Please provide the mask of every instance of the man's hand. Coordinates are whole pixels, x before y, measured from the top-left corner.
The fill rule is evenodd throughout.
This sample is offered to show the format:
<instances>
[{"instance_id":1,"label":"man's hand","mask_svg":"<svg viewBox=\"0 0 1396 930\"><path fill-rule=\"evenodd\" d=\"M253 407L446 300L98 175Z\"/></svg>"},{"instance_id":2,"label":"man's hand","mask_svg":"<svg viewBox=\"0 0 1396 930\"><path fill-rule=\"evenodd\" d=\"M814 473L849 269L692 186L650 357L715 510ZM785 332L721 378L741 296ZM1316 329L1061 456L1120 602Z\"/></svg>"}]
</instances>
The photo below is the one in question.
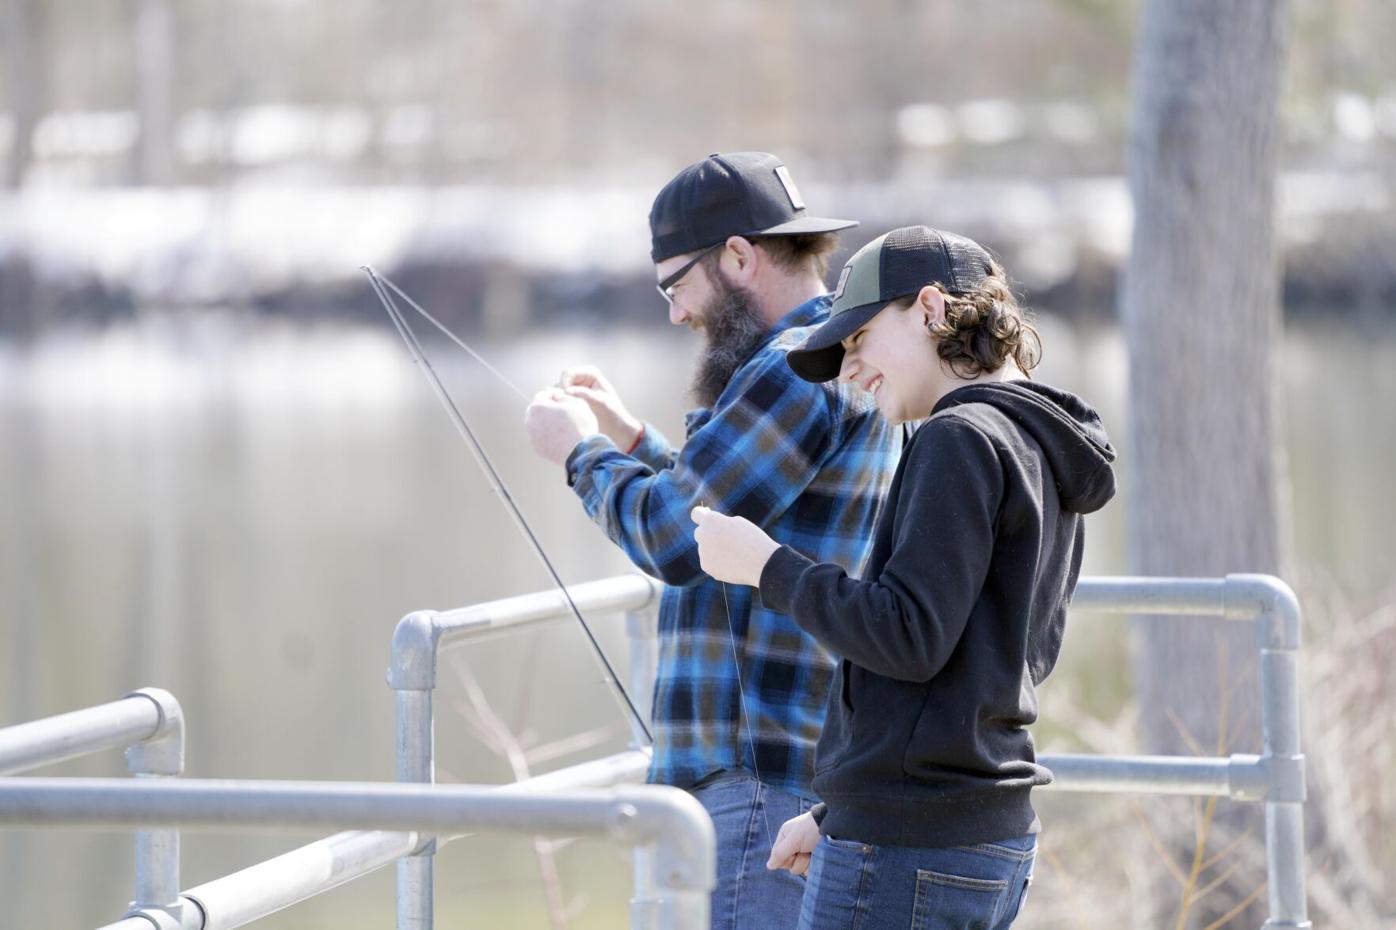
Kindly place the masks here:
<instances>
[{"instance_id":1,"label":"man's hand","mask_svg":"<svg viewBox=\"0 0 1396 930\"><path fill-rule=\"evenodd\" d=\"M600 432L596 416L583 400L569 396L558 388L537 392L525 413L525 424L531 444L539 456L564 466L568 457L583 438Z\"/></svg>"},{"instance_id":2,"label":"man's hand","mask_svg":"<svg viewBox=\"0 0 1396 930\"><path fill-rule=\"evenodd\" d=\"M595 366L578 366L564 369L556 385L570 396L586 401L597 421L600 432L607 436L622 451L631 449L641 434L644 425L626 409L614 388Z\"/></svg>"},{"instance_id":3,"label":"man's hand","mask_svg":"<svg viewBox=\"0 0 1396 930\"><path fill-rule=\"evenodd\" d=\"M704 571L716 580L759 587L761 572L770 557L780 546L764 532L745 518L725 516L700 505L692 510L691 517L697 525L694 536L699 548L700 564Z\"/></svg>"},{"instance_id":4,"label":"man's hand","mask_svg":"<svg viewBox=\"0 0 1396 930\"><path fill-rule=\"evenodd\" d=\"M808 812L784 822L774 843L766 867L771 870L785 869L797 876L804 876L809 869L812 853L820 839L820 831L811 813Z\"/></svg>"}]
</instances>

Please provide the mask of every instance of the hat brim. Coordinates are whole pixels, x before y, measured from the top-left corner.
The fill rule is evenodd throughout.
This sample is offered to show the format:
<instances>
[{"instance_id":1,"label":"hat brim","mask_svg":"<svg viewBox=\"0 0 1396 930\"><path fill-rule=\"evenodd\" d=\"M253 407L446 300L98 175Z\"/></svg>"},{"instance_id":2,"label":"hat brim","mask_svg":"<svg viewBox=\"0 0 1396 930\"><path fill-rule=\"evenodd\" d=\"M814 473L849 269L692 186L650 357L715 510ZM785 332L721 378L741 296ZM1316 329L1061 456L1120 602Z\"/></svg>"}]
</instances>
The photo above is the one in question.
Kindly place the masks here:
<instances>
[{"instance_id":1,"label":"hat brim","mask_svg":"<svg viewBox=\"0 0 1396 930\"><path fill-rule=\"evenodd\" d=\"M759 236L794 235L839 231L860 225L856 220L803 216L766 229L754 230L746 235Z\"/></svg>"},{"instance_id":2,"label":"hat brim","mask_svg":"<svg viewBox=\"0 0 1396 930\"><path fill-rule=\"evenodd\" d=\"M875 316L886 306L887 301L877 301L849 308L828 320L812 333L798 346L787 352L787 364L803 380L816 383L829 381L838 377L844 357L842 342Z\"/></svg>"}]
</instances>

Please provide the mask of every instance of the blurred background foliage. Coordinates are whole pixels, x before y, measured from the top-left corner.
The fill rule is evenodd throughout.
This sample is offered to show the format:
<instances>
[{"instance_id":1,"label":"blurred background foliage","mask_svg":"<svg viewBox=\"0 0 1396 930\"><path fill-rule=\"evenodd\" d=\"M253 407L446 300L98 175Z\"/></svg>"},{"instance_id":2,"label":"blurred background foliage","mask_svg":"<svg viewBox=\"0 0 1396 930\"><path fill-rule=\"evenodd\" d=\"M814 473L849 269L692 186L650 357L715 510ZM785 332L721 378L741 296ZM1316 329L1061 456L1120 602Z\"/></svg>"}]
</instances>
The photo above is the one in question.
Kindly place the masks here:
<instances>
[{"instance_id":1,"label":"blurred background foliage","mask_svg":"<svg viewBox=\"0 0 1396 930\"><path fill-rule=\"evenodd\" d=\"M714 150L771 149L787 160L813 209L864 221L843 239L846 253L893 225L925 221L972 234L1000 253L1038 314L1047 352L1041 376L1096 402L1122 449L1130 432L1126 352L1115 320L1118 273L1128 253L1132 211L1124 178L1138 4L1105 0L671 2L552 0L0 0L0 657L0 725L106 701L142 684L170 688L190 715L190 776L391 779L391 700L381 678L393 623L413 608L458 606L548 585L392 337L357 269L366 262L389 274L526 389L545 384L567 363L597 362L644 417L680 437L692 340L670 330L651 286L646 215L653 192L678 169ZM1385 0L1292 0L1278 185L1285 335L1277 361L1288 483L1282 506L1294 543L1291 578L1306 606L1309 753L1324 780L1328 846L1311 867L1315 922L1346 927L1391 926L1396 903L1384 877L1396 870L1392 671L1396 650L1396 580L1388 539L1396 508L1387 475L1396 450L1396 17ZM493 783L514 775L478 733L480 693L547 770L624 746L623 724L576 631L565 627L487 643L451 659L439 729L442 779ZM1158 883L1161 851L1205 819L1188 801L1043 795L1044 857L1022 927L1174 926L1183 892ZM529 838L474 837L443 850L437 887L442 925L615 927L625 914L627 858L598 843L559 847L546 868ZM116 918L130 894L130 840L116 834L0 832L0 897L14 926L94 926ZM560 476L525 447L516 398L463 357L432 343L442 369L569 582L628 569L584 517ZM1127 628L1118 618L1078 617L1043 699L1039 746L1050 751L1140 751ZM390 870L273 917L266 927L385 927L392 920ZM186 886L211 879L311 837L186 837ZM1092 518L1088 573L1126 571L1123 506ZM60 766L59 774L121 775L118 758ZM605 647L623 655L621 623L601 622ZM576 733L598 734L594 746L560 749ZM1225 307L1179 307L1181 321Z\"/></svg>"}]
</instances>

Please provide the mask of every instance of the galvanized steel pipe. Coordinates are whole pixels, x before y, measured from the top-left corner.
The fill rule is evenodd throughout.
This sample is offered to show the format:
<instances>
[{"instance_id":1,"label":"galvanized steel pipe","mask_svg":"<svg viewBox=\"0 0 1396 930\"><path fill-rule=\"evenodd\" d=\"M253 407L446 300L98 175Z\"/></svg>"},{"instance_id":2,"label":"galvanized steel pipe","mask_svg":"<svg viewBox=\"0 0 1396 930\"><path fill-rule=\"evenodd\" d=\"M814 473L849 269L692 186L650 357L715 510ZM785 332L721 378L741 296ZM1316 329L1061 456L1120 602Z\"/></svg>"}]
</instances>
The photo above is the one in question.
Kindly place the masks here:
<instances>
[{"instance_id":1,"label":"galvanized steel pipe","mask_svg":"<svg viewBox=\"0 0 1396 930\"><path fill-rule=\"evenodd\" d=\"M434 749L433 690L399 690L395 692L396 708L396 779L403 783L430 784L434 782ZM436 847L433 835L419 835L415 852L400 859L396 864L397 883L396 930L432 930L434 921L433 859ZM431 670L434 679L434 656Z\"/></svg>"},{"instance_id":2,"label":"galvanized steel pipe","mask_svg":"<svg viewBox=\"0 0 1396 930\"><path fill-rule=\"evenodd\" d=\"M1291 588L1271 576L1228 575L1229 601L1256 612L1257 640L1260 651L1260 680L1264 761L1269 772L1269 790L1265 799L1268 917L1264 930L1306 930L1312 925L1307 916L1303 807L1307 795L1300 726L1300 683L1297 654L1301 644L1301 616L1298 601Z\"/></svg>"},{"instance_id":3,"label":"galvanized steel pipe","mask_svg":"<svg viewBox=\"0 0 1396 930\"><path fill-rule=\"evenodd\" d=\"M131 910L142 911L163 930L167 926L179 928L183 923L180 889L180 837L177 829L139 830L135 833L135 883ZM163 689L145 688L127 697L146 699L157 707L160 715L160 724L152 736L127 748L125 754L128 769L137 779L163 779L176 777L183 772L185 757L185 728L182 708L173 695Z\"/></svg>"},{"instance_id":4,"label":"galvanized steel pipe","mask_svg":"<svg viewBox=\"0 0 1396 930\"><path fill-rule=\"evenodd\" d=\"M1264 930L1307 930L1313 926L1307 915L1306 886L1304 866L1303 804L1293 803L1266 803L1265 818L1267 841L1267 869L1269 877L1267 892L1270 916L1263 925Z\"/></svg>"},{"instance_id":5,"label":"galvanized steel pipe","mask_svg":"<svg viewBox=\"0 0 1396 930\"><path fill-rule=\"evenodd\" d=\"M571 612L561 591L544 591L435 613L435 624L441 632L441 646L448 646L481 634L571 617ZM618 612L638 610L650 604L655 598L661 583L641 574L629 573L566 587L568 592L578 609L583 611Z\"/></svg>"},{"instance_id":6,"label":"galvanized steel pipe","mask_svg":"<svg viewBox=\"0 0 1396 930\"><path fill-rule=\"evenodd\" d=\"M351 831L336 834L186 891L183 896L200 912L197 923L185 923L199 930L230 930L270 915L308 898L378 869L411 852L418 844L417 834L409 832Z\"/></svg>"},{"instance_id":7,"label":"galvanized steel pipe","mask_svg":"<svg viewBox=\"0 0 1396 930\"><path fill-rule=\"evenodd\" d=\"M1089 792L1217 796L1243 800L1257 800L1265 795L1266 772L1258 756L1234 755L1228 758L1205 758L1162 756L1112 756L1049 754L1038 757L1038 761L1052 771L1055 780L1045 790Z\"/></svg>"},{"instance_id":8,"label":"galvanized steel pipe","mask_svg":"<svg viewBox=\"0 0 1396 930\"><path fill-rule=\"evenodd\" d=\"M62 825L107 828L126 826L177 826L228 829L346 826L364 829L404 829L441 833L488 829L572 835L604 835L632 846L654 843L657 853L656 882L665 889L664 916L667 926L696 929L707 926L709 893L715 884L715 832L706 811L690 794L671 787L647 786L541 795L501 793L493 787L326 782L187 781L163 783L109 779L12 778L0 780L0 822L28 826Z\"/></svg>"},{"instance_id":9,"label":"galvanized steel pipe","mask_svg":"<svg viewBox=\"0 0 1396 930\"><path fill-rule=\"evenodd\" d=\"M164 930L156 921L156 917L147 917L143 915L136 915L123 918L115 923L104 925L96 930Z\"/></svg>"},{"instance_id":10,"label":"galvanized steel pipe","mask_svg":"<svg viewBox=\"0 0 1396 930\"><path fill-rule=\"evenodd\" d=\"M114 702L0 729L0 775L6 775L64 761L108 749L123 747L151 737L160 731L163 719L160 707L144 695L133 695Z\"/></svg>"},{"instance_id":11,"label":"galvanized steel pipe","mask_svg":"<svg viewBox=\"0 0 1396 930\"><path fill-rule=\"evenodd\" d=\"M1223 579L1125 577L1093 577L1079 579L1070 606L1073 610L1143 614L1219 616L1225 615Z\"/></svg>"},{"instance_id":12,"label":"galvanized steel pipe","mask_svg":"<svg viewBox=\"0 0 1396 930\"><path fill-rule=\"evenodd\" d=\"M277 912L411 854L421 843L417 833L349 831L325 838L183 892L185 907L184 930L230 930ZM527 794L585 787L606 787L625 782L643 782L650 756L646 751L629 751L491 789L497 793ZM459 836L438 837L437 847Z\"/></svg>"}]
</instances>

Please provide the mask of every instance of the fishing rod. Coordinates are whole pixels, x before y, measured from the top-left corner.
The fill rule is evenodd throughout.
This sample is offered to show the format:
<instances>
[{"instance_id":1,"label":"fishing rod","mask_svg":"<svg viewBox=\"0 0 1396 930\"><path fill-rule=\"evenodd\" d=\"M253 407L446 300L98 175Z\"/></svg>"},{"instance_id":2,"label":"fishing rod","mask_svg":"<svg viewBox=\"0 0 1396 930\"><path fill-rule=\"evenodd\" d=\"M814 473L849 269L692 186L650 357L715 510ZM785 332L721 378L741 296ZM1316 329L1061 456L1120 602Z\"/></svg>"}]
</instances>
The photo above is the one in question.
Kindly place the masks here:
<instances>
[{"instance_id":1,"label":"fishing rod","mask_svg":"<svg viewBox=\"0 0 1396 930\"><path fill-rule=\"evenodd\" d=\"M501 382L527 403L531 402L531 398L515 385L484 358L408 295L389 279L377 273L365 265L364 270L374 279L391 290L399 296L420 315L459 347L468 353Z\"/></svg>"},{"instance_id":2,"label":"fishing rod","mask_svg":"<svg viewBox=\"0 0 1396 930\"><path fill-rule=\"evenodd\" d=\"M528 397L388 279L380 275L370 266L360 266L406 346L414 362L418 365L444 408L484 472L494 492L500 499L563 596L572 614L582 627L595 654L604 667L607 681L618 695L627 711L637 736L642 736L644 745L653 745L653 738L645 722L555 568L509 492L502 478L427 358L415 334L388 292L389 287L415 310L480 362L497 377L527 401Z\"/></svg>"}]
</instances>

